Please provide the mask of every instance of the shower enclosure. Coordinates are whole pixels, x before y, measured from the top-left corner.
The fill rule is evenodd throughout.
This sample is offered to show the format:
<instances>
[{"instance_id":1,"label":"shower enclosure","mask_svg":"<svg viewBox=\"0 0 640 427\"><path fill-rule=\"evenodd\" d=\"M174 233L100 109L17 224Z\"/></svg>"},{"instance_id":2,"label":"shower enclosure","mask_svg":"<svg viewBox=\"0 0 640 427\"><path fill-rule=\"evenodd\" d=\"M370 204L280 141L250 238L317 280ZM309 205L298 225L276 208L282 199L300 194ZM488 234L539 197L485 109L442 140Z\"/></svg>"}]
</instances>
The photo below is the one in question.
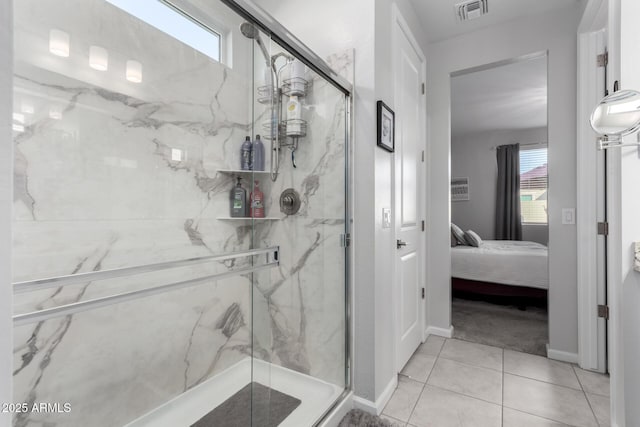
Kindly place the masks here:
<instances>
[{"instance_id":1,"label":"shower enclosure","mask_svg":"<svg viewBox=\"0 0 640 427\"><path fill-rule=\"evenodd\" d=\"M350 85L249 2L198 0L22 0L14 2L14 99L13 130L15 153L13 240L14 339L14 427L31 426L291 426L315 426L349 388L347 253L349 227L347 203Z\"/></svg>"}]
</instances>

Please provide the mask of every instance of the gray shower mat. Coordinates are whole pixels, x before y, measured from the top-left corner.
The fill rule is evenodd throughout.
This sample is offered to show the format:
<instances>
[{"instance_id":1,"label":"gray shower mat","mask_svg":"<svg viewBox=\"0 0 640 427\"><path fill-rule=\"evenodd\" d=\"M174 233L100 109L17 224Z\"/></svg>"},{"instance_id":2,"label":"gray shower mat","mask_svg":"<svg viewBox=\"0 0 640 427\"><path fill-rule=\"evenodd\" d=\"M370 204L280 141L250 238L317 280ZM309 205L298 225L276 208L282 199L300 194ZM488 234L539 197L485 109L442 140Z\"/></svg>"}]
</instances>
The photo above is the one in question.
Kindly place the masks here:
<instances>
[{"instance_id":1,"label":"gray shower mat","mask_svg":"<svg viewBox=\"0 0 640 427\"><path fill-rule=\"evenodd\" d=\"M268 427L276 427L285 419L301 404L301 400L254 382L252 382L243 388L191 426L192 427L249 427L253 426Z\"/></svg>"}]
</instances>

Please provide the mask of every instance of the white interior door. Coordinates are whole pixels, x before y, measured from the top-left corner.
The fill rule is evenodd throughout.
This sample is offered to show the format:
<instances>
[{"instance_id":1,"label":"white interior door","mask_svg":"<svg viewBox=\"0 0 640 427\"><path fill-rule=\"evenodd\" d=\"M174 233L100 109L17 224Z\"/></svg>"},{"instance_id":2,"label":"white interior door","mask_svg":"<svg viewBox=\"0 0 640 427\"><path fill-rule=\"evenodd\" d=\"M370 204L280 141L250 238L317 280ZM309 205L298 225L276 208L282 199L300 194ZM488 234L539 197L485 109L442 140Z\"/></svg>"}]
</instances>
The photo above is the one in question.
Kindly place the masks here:
<instances>
[{"instance_id":1,"label":"white interior door","mask_svg":"<svg viewBox=\"0 0 640 427\"><path fill-rule=\"evenodd\" d=\"M397 245L395 265L397 340L397 367L400 371L421 342L424 327L423 316L423 279L424 275L423 216L424 173L423 169L424 131L424 98L422 91L424 60L404 22L399 14L395 14L394 25L394 49L396 57L394 62L395 136L395 230Z\"/></svg>"}]
</instances>

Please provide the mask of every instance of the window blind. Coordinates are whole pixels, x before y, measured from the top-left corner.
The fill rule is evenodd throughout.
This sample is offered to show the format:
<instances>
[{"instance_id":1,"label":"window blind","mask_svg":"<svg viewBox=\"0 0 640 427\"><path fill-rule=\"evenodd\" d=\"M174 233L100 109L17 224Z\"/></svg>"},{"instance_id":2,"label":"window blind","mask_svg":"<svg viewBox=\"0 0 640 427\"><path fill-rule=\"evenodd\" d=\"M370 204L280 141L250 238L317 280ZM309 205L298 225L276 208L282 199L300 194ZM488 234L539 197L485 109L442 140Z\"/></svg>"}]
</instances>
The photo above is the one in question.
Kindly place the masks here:
<instances>
[{"instance_id":1,"label":"window blind","mask_svg":"<svg viewBox=\"0 0 640 427\"><path fill-rule=\"evenodd\" d=\"M548 174L547 148L523 149L521 147L520 156L520 193L522 222L525 224L548 224L547 206Z\"/></svg>"}]
</instances>

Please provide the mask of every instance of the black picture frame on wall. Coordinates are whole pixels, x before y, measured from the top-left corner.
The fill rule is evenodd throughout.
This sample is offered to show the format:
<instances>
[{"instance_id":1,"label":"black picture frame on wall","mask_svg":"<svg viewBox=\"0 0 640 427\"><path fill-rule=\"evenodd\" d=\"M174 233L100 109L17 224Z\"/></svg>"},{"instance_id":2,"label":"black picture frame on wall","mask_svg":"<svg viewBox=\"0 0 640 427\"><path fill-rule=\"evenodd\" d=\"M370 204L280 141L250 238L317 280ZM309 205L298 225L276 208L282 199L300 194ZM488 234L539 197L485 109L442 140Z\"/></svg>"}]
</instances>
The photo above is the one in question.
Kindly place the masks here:
<instances>
[{"instance_id":1,"label":"black picture frame on wall","mask_svg":"<svg viewBox=\"0 0 640 427\"><path fill-rule=\"evenodd\" d=\"M380 99L377 103L377 145L382 148L390 152L394 152L395 142L395 113L382 101Z\"/></svg>"}]
</instances>

